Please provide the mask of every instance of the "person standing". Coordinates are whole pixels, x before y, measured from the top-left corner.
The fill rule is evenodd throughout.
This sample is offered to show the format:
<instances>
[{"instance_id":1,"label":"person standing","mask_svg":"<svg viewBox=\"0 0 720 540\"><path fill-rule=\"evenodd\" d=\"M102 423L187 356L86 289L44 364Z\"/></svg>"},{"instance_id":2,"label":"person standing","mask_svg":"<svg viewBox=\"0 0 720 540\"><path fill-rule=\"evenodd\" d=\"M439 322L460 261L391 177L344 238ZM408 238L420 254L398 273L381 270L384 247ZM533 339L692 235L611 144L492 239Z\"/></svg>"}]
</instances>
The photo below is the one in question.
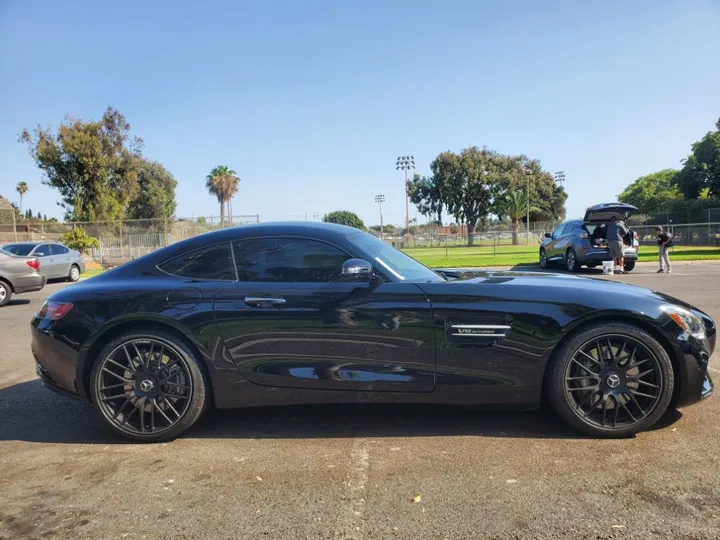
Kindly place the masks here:
<instances>
[{"instance_id":1,"label":"person standing","mask_svg":"<svg viewBox=\"0 0 720 540\"><path fill-rule=\"evenodd\" d=\"M610 223L607 227L606 239L608 243L609 251L614 263L615 267L614 271L620 274L624 274L624 238L629 232L624 223L615 216L613 216Z\"/></svg>"},{"instance_id":2,"label":"person standing","mask_svg":"<svg viewBox=\"0 0 720 540\"><path fill-rule=\"evenodd\" d=\"M659 252L659 268L658 273L664 273L663 264L665 264L666 270L667 273L671 273L671 270L668 252L668 244L671 242L672 236L665 232L661 226L655 228L658 240Z\"/></svg>"}]
</instances>

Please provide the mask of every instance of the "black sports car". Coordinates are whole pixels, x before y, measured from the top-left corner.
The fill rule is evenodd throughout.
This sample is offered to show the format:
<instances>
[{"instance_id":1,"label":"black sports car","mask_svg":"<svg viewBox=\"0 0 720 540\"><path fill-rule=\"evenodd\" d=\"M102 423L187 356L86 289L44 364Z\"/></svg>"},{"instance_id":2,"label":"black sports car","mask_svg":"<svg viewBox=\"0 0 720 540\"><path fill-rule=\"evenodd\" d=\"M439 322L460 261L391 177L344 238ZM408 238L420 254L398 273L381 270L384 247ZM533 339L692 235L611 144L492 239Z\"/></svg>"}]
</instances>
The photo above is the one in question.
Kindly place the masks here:
<instances>
[{"instance_id":1,"label":"black sports car","mask_svg":"<svg viewBox=\"0 0 720 540\"><path fill-rule=\"evenodd\" d=\"M653 425L667 409L699 401L713 393L707 365L715 345L716 327L711 317L676 299L626 284L586 278L535 273L433 271L368 233L337 225L310 223L277 223L225 229L182 241L50 296L32 321L32 349L40 377L49 388L91 400L107 426L136 441L172 440L195 423L211 405L221 408L277 404L354 402L358 401L506 405L534 408L545 394L559 414L578 429L602 437L628 436Z\"/></svg>"}]
</instances>

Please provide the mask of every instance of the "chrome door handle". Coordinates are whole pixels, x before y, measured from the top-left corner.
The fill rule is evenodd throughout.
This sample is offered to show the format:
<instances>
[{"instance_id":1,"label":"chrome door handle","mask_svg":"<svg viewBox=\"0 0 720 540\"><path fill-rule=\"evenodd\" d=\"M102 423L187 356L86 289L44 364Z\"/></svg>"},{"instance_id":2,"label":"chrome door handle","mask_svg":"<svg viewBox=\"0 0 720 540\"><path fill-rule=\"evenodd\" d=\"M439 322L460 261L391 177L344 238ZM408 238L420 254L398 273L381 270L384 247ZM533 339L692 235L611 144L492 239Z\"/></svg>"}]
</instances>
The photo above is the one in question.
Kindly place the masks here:
<instances>
[{"instance_id":1,"label":"chrome door handle","mask_svg":"<svg viewBox=\"0 0 720 540\"><path fill-rule=\"evenodd\" d=\"M256 306L279 306L285 304L286 300L284 298L274 297L269 298L265 297L245 297L244 301L247 305Z\"/></svg>"}]
</instances>

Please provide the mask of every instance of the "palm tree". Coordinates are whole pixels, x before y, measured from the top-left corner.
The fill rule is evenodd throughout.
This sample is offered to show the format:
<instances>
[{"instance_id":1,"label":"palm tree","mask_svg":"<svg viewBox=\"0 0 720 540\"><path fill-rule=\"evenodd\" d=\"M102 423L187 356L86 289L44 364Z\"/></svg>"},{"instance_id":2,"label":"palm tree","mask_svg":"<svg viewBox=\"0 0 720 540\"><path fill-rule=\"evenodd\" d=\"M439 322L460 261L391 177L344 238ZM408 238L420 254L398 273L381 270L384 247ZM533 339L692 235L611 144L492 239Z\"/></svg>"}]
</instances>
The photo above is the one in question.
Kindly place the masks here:
<instances>
[{"instance_id":1,"label":"palm tree","mask_svg":"<svg viewBox=\"0 0 720 540\"><path fill-rule=\"evenodd\" d=\"M20 196L20 200L19 211L22 212L22 202L24 194L28 192L29 191L29 187L27 183L24 181L22 181L17 184L16 189Z\"/></svg>"},{"instance_id":2,"label":"palm tree","mask_svg":"<svg viewBox=\"0 0 720 540\"><path fill-rule=\"evenodd\" d=\"M227 206L229 213L230 209L230 201L235 194L239 189L239 185L240 179L236 176L236 172L230 169L226 166L216 166L206 178L206 187L211 195L215 195L220 204L221 220L221 226L225 225L225 211Z\"/></svg>"},{"instance_id":3,"label":"palm tree","mask_svg":"<svg viewBox=\"0 0 720 540\"><path fill-rule=\"evenodd\" d=\"M540 210L530 204L527 192L518 190L509 192L496 205L496 210L499 216L506 215L510 218L512 223L513 245L518 245L518 239L519 219L530 212L536 212Z\"/></svg>"}]
</instances>

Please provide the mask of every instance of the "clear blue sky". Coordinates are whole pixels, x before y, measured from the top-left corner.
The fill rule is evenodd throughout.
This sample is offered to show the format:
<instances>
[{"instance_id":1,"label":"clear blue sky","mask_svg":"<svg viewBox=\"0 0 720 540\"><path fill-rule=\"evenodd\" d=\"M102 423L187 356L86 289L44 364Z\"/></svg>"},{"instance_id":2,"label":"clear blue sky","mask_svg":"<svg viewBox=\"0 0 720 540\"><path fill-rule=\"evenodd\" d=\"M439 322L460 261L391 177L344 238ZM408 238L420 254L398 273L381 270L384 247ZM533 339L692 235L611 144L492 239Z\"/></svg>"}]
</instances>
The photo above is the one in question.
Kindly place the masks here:
<instances>
[{"instance_id":1,"label":"clear blue sky","mask_svg":"<svg viewBox=\"0 0 720 540\"><path fill-rule=\"evenodd\" d=\"M397 155L415 154L418 173L427 174L430 161L441 151L482 144L505 153L523 153L540 160L547 171L565 170L569 217L579 216L587 205L612 199L637 176L677 164L720 116L720 70L717 65L720 7L718 0L548 1L366 1L260 0L253 2L121 2L0 0L0 194L17 202L14 186L22 179L31 185L24 207L61 217L54 192L41 184L41 174L16 138L21 129L39 124L57 126L66 114L85 119L98 119L108 104L120 109L145 142L145 156L162 162L179 180L177 216L218 215L217 202L205 192L204 177L214 165L225 164L235 169L243 181L233 209L236 214L260 214L261 219L295 219L336 209L352 209L370 224L379 222L374 194L386 194L385 221L401 225L404 218L403 179L394 167Z\"/></svg>"}]
</instances>

